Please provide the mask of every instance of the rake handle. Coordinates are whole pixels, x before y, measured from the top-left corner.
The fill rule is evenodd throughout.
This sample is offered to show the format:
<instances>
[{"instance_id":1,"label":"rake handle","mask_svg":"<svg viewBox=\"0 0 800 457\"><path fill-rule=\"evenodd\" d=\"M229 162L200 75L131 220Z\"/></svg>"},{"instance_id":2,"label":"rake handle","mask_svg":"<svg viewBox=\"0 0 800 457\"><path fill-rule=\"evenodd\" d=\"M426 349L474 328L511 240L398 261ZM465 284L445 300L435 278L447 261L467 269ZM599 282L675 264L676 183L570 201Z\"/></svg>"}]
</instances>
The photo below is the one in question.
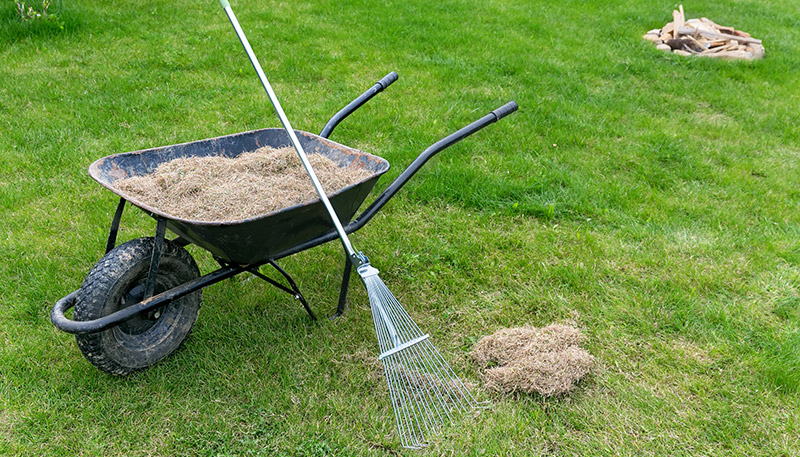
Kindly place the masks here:
<instances>
[{"instance_id":1,"label":"rake handle","mask_svg":"<svg viewBox=\"0 0 800 457\"><path fill-rule=\"evenodd\" d=\"M363 261L353 248L347 235L315 172L282 107L247 39L238 21L227 0L219 0L232 25L272 104L274 108L314 187L327 211L343 245L344 249L355 265L361 265Z\"/></svg>"}]
</instances>

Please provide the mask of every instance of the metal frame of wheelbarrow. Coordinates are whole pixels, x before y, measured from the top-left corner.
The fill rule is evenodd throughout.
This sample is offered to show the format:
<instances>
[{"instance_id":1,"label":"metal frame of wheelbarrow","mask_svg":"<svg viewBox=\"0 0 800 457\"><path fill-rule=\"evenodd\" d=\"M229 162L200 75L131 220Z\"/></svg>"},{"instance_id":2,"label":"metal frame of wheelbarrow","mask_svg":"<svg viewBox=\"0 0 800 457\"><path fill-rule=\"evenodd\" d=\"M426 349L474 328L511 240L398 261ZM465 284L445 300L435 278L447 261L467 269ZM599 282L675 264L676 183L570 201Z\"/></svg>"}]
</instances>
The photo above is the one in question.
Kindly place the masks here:
<instances>
[{"instance_id":1,"label":"metal frame of wheelbarrow","mask_svg":"<svg viewBox=\"0 0 800 457\"><path fill-rule=\"evenodd\" d=\"M158 308L172 301L244 272L250 273L300 300L308 314L316 321L315 316L295 282L288 273L278 266L275 261L337 239L337 233L333 230L275 254L262 261L246 265L236 265L214 255L221 268L153 296L166 232L167 218L151 214L157 221L149 272L145 284L144 300L97 319L86 321L74 321L65 316L66 311L75 306L78 289L57 301L51 312L51 321L60 330L75 334L95 333L108 329L136 316ZM510 102L472 123L436 142L421 153L360 215L344 226L346 233L350 234L362 228L408 181L431 157L464 138L493 123L517 109L516 103ZM325 125L319 136L326 139L341 121L384 89L397 80L397 74L393 71L335 114ZM337 308L333 318L341 316L344 311L352 266L351 260L346 258ZM112 220L106 246L106 254L114 248L126 199L121 197ZM273 267L286 279L288 287L261 273L258 268L267 264ZM193 242L179 236L171 241L183 247Z\"/></svg>"}]
</instances>

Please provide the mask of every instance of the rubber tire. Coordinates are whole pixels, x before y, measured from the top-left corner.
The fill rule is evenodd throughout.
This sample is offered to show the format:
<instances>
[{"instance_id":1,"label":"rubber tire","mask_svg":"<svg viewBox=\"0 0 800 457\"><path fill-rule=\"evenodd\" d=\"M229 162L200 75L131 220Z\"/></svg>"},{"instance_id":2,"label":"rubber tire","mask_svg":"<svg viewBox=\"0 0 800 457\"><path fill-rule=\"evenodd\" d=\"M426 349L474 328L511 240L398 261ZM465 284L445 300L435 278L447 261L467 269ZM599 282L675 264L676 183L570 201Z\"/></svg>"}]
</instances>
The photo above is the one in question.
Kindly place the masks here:
<instances>
[{"instance_id":1,"label":"rubber tire","mask_svg":"<svg viewBox=\"0 0 800 457\"><path fill-rule=\"evenodd\" d=\"M125 375L148 367L162 360L179 349L189 334L198 316L201 304L201 291L197 291L163 306L159 315L139 317L98 333L76 335L77 344L86 359L100 370L115 375ZM132 240L120 245L105 255L88 274L78 293L73 319L79 321L93 320L110 314L125 307L123 299L127 298L132 304L140 300L148 274L154 239L150 237ZM187 250L165 239L158 271L156 294L197 278L200 274L196 263Z\"/></svg>"}]
</instances>

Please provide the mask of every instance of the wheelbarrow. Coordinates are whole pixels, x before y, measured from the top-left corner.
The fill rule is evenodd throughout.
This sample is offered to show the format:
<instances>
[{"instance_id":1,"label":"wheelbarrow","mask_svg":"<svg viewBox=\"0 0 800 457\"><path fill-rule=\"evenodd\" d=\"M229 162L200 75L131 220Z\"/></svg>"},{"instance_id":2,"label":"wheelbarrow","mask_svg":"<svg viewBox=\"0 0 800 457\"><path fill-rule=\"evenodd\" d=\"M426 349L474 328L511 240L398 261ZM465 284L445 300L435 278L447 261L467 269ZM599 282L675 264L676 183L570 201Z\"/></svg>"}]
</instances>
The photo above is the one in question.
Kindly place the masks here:
<instances>
[{"instance_id":1,"label":"wheelbarrow","mask_svg":"<svg viewBox=\"0 0 800 457\"><path fill-rule=\"evenodd\" d=\"M319 199L243 220L211 222L189 220L171 216L113 187L113 182L119 179L151 173L161 164L177 158L205 156L235 157L263 146L282 148L291 144L284 129L268 128L208 139L107 156L96 161L89 168L90 176L120 197L110 228L104 255L87 276L80 288L57 301L51 312L51 321L60 330L74 334L84 356L100 370L117 375L123 375L149 367L175 352L187 337L199 314L202 289L246 271L298 299L312 319L317 319L293 278L277 264L278 260L339 238L328 214ZM308 154L322 154L341 167L363 168L369 172L369 176L330 195L330 200L346 232L350 234L364 227L432 156L516 110L517 104L510 102L428 147L357 217L352 219L378 180L389 168L389 162L379 157L327 139L342 120L398 79L397 73L391 72L331 117L319 135L301 131L294 131ZM126 201L137 207L156 220L155 236L134 239L116 246L117 235ZM219 265L218 269L202 275L196 263L184 246L193 244L209 251ZM335 317L343 315L352 266L351 260L346 258ZM284 278L280 281L260 272L267 264ZM167 228L177 236L167 240ZM71 320L64 314L74 307Z\"/></svg>"}]
</instances>

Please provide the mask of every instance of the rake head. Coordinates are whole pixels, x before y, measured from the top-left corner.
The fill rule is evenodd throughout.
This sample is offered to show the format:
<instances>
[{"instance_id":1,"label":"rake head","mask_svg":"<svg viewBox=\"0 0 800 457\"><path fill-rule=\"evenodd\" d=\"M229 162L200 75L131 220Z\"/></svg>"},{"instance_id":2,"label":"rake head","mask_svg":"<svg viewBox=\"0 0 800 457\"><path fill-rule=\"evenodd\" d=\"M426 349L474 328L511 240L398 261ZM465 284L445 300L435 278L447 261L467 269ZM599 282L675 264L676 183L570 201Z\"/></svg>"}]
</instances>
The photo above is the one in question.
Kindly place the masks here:
<instances>
[{"instance_id":1,"label":"rake head","mask_svg":"<svg viewBox=\"0 0 800 457\"><path fill-rule=\"evenodd\" d=\"M358 271L367 290L380 349L380 355L389 389L398 431L404 448L419 448L426 445L426 436L436 432L458 412L465 412L477 407L485 407L486 403L477 402L431 342L428 335L423 333L379 277L378 271L367 263L359 267Z\"/></svg>"}]
</instances>

